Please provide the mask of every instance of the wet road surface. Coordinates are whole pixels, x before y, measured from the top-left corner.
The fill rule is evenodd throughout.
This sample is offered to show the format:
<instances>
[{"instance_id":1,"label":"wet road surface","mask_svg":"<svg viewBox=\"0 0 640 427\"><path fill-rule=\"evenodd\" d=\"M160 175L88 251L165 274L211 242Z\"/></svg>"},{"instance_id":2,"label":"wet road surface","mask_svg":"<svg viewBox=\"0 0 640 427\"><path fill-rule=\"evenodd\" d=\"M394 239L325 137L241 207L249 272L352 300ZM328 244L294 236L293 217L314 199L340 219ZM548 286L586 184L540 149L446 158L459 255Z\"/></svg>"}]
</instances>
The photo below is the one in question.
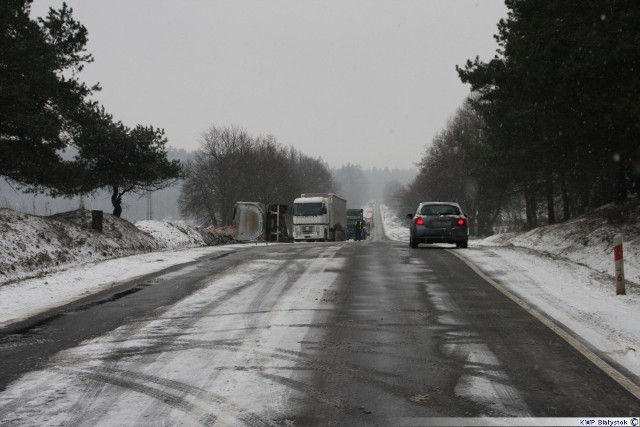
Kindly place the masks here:
<instances>
[{"instance_id":1,"label":"wet road surface","mask_svg":"<svg viewBox=\"0 0 640 427\"><path fill-rule=\"evenodd\" d=\"M628 416L640 413L640 402L540 322L479 277L444 246L423 246L412 250L407 243L387 241L377 228L372 239L362 242L275 245L239 251L218 259L208 258L128 283L107 293L49 313L1 332L0 340L1 376L0 425L147 425L170 424L195 425L394 425L401 420L431 417L572 417L592 415Z\"/></svg>"}]
</instances>

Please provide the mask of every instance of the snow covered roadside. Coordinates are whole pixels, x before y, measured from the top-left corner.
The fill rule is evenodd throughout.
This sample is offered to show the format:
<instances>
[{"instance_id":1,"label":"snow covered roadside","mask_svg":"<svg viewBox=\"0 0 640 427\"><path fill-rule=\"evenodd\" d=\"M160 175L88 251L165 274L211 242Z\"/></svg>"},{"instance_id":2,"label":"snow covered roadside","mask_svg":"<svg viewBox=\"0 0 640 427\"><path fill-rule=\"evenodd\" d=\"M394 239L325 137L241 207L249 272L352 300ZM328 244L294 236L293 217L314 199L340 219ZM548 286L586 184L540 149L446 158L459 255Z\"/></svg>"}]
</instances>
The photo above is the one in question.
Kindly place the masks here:
<instances>
[{"instance_id":1,"label":"snow covered roadside","mask_svg":"<svg viewBox=\"0 0 640 427\"><path fill-rule=\"evenodd\" d=\"M154 252L90 263L79 266L41 278L30 279L6 285L0 287L0 328L15 322L23 320L52 308L58 307L106 289L120 282L129 280L176 265L193 261L205 255L237 250L239 245L193 248L186 250Z\"/></svg>"},{"instance_id":2,"label":"snow covered roadside","mask_svg":"<svg viewBox=\"0 0 640 427\"><path fill-rule=\"evenodd\" d=\"M46 217L24 214L8 209L0 209L0 328L109 288L115 284L191 261L208 254L237 250L243 245L208 246L199 230L181 223L152 220L140 221L135 224L104 213L102 233L91 229L92 220L91 211L78 210ZM209 236L218 231L208 231Z\"/></svg>"},{"instance_id":3,"label":"snow covered roadside","mask_svg":"<svg viewBox=\"0 0 640 427\"><path fill-rule=\"evenodd\" d=\"M525 235L495 236L487 239L470 241L469 249L454 252L469 260L496 282L546 315L596 350L640 378L640 294L637 284L628 284L626 296L616 296L612 280L613 268L613 256L607 253L606 242L602 241L600 234L580 236L578 243L569 241L566 233L549 233L543 237L538 229L538 244L533 246L534 240ZM392 240L409 242L409 229L388 207L382 206L381 213L384 219L385 234ZM629 260L627 277L638 277L636 250L628 251L625 247L625 257ZM558 253L556 248L571 248L571 258ZM610 270L606 272L606 262L602 258L609 259ZM519 247L518 241L525 247ZM584 250L578 251L581 246Z\"/></svg>"},{"instance_id":4,"label":"snow covered roadside","mask_svg":"<svg viewBox=\"0 0 640 427\"><path fill-rule=\"evenodd\" d=\"M173 221L141 220L134 223L137 228L149 234L162 244L165 248L174 249L201 246L205 246L205 242L201 234L195 229L178 222Z\"/></svg>"}]
</instances>

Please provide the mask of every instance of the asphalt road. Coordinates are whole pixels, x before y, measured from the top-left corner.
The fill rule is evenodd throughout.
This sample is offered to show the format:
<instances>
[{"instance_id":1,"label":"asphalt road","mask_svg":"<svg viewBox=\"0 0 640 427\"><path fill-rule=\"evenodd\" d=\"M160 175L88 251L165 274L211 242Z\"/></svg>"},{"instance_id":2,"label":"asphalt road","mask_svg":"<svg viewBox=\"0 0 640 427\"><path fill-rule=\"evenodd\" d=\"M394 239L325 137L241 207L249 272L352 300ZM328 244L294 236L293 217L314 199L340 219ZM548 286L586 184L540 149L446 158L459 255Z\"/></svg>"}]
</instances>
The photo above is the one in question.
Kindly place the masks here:
<instances>
[{"instance_id":1,"label":"asphalt road","mask_svg":"<svg viewBox=\"0 0 640 427\"><path fill-rule=\"evenodd\" d=\"M307 352L315 355L311 364L333 368L315 372L312 382L314 391L331 397L339 404L331 406L317 399L308 399L296 418L303 424L366 425L371 423L385 425L413 418L418 422L426 417L577 417L588 415L618 414L622 416L638 415L640 402L543 324L478 276L442 246L411 248L406 244L380 240L349 248L348 265L358 265L340 276L340 291L336 296L336 306L328 323L332 326L307 346Z\"/></svg>"},{"instance_id":2,"label":"asphalt road","mask_svg":"<svg viewBox=\"0 0 640 427\"><path fill-rule=\"evenodd\" d=\"M241 250L220 258L209 258L126 283L115 289L0 331L0 425L147 425L170 424L197 425L393 425L411 421L416 425L430 417L534 417L630 416L640 414L640 401L536 319L481 278L451 252L453 245L410 248L408 243L389 242L377 227L371 239L359 242L272 245Z\"/></svg>"}]
</instances>

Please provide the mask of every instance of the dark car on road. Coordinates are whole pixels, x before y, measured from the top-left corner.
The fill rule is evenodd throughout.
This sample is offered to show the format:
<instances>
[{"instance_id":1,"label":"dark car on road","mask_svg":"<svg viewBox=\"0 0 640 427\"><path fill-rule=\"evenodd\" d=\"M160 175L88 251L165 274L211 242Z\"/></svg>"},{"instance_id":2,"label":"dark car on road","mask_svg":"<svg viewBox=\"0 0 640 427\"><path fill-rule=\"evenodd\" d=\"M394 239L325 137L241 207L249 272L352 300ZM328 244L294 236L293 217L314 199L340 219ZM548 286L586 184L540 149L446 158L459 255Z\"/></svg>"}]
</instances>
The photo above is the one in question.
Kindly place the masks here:
<instances>
[{"instance_id":1,"label":"dark car on road","mask_svg":"<svg viewBox=\"0 0 640 427\"><path fill-rule=\"evenodd\" d=\"M410 246L415 249L421 243L450 243L454 244L459 248L464 248L468 247L468 221L467 217L457 203L443 202L423 202L418 205L417 210L415 214L408 214L406 218L411 219L410 230Z\"/></svg>"}]
</instances>

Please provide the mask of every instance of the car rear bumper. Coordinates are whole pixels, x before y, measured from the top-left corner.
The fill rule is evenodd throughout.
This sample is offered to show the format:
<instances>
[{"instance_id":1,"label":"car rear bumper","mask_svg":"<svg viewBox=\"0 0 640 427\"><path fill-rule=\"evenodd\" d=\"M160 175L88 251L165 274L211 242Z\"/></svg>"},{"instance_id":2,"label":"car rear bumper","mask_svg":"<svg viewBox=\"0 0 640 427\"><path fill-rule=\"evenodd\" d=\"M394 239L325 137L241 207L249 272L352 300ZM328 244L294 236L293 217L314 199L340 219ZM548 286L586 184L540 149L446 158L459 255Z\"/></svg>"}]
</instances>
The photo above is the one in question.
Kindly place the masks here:
<instances>
[{"instance_id":1,"label":"car rear bumper","mask_svg":"<svg viewBox=\"0 0 640 427\"><path fill-rule=\"evenodd\" d=\"M428 230L424 229L416 229L414 237L417 242L424 243L454 243L466 241L468 240L468 231L464 228L455 228L453 229L432 229Z\"/></svg>"}]
</instances>

